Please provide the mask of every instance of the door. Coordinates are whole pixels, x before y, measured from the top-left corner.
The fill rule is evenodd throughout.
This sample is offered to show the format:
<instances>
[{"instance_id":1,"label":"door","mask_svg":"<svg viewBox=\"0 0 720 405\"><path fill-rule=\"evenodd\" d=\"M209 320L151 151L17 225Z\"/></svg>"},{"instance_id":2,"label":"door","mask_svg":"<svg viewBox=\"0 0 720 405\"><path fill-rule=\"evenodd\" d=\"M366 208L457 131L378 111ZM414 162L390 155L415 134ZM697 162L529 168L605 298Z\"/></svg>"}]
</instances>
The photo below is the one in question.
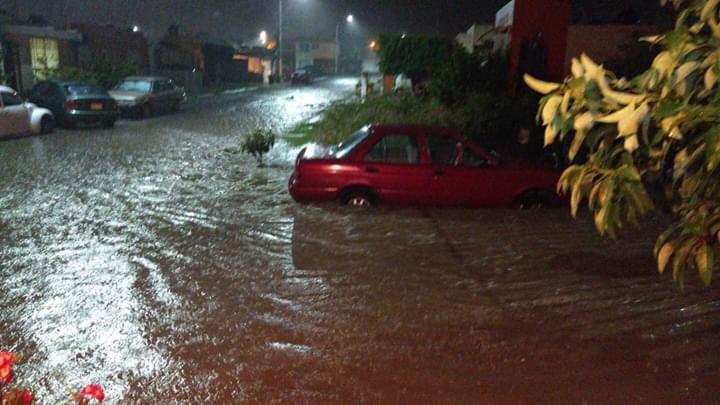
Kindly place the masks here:
<instances>
[{"instance_id":1,"label":"door","mask_svg":"<svg viewBox=\"0 0 720 405\"><path fill-rule=\"evenodd\" d=\"M462 141L447 134L437 133L426 133L426 140L432 164L433 188L432 194L436 203L442 205L493 206L497 205L500 198L495 194L495 170L488 160L477 154Z\"/></svg>"},{"instance_id":2,"label":"door","mask_svg":"<svg viewBox=\"0 0 720 405\"><path fill-rule=\"evenodd\" d=\"M0 93L0 134L4 135L8 135L25 133L30 131L30 126L29 113L27 108L20 97L16 94L5 92Z\"/></svg>"},{"instance_id":3,"label":"door","mask_svg":"<svg viewBox=\"0 0 720 405\"><path fill-rule=\"evenodd\" d=\"M431 180L431 165L422 162L416 134L411 131L388 130L375 137L376 141L362 158L362 169L364 173L364 179L377 193L382 202L405 204L424 204L431 203L429 190L428 186Z\"/></svg>"}]
</instances>

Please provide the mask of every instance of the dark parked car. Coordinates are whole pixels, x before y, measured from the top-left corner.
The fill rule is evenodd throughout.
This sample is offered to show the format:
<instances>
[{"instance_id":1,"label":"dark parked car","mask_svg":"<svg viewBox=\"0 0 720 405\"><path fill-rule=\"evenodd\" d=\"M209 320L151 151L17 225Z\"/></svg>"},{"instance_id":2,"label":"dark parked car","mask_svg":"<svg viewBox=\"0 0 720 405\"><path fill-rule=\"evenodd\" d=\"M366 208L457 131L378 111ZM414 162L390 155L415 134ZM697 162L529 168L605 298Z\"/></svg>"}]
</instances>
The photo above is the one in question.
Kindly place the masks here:
<instances>
[{"instance_id":1,"label":"dark parked car","mask_svg":"<svg viewBox=\"0 0 720 405\"><path fill-rule=\"evenodd\" d=\"M521 207L545 205L556 206L562 202L554 190L560 175L558 170L535 166L525 162L515 163L503 162L468 140L454 129L413 126L395 126L373 125L362 128L337 146L329 147L312 146L303 149L297 157L294 170L289 182L289 192L296 201L336 200L345 205L368 206L380 203L450 205L485 207L516 206Z\"/></svg>"},{"instance_id":2,"label":"dark parked car","mask_svg":"<svg viewBox=\"0 0 720 405\"><path fill-rule=\"evenodd\" d=\"M74 127L79 123L91 124L98 123L108 127L113 126L118 117L119 113L117 104L107 91L95 83L83 81L67 81L45 80L37 83L32 89L29 97L30 101L37 105L51 110L59 124L68 127Z\"/></svg>"},{"instance_id":3,"label":"dark parked car","mask_svg":"<svg viewBox=\"0 0 720 405\"><path fill-rule=\"evenodd\" d=\"M291 84L310 84L312 81L312 75L310 70L306 68L301 68L303 69L298 69L292 74L291 79Z\"/></svg>"},{"instance_id":4,"label":"dark parked car","mask_svg":"<svg viewBox=\"0 0 720 405\"><path fill-rule=\"evenodd\" d=\"M122 112L140 116L147 118L159 113L170 112L176 111L179 107L186 99L186 92L182 87L178 86L169 78L160 76L132 76L124 79L114 88L110 91L110 95L115 99L120 107Z\"/></svg>"}]
</instances>

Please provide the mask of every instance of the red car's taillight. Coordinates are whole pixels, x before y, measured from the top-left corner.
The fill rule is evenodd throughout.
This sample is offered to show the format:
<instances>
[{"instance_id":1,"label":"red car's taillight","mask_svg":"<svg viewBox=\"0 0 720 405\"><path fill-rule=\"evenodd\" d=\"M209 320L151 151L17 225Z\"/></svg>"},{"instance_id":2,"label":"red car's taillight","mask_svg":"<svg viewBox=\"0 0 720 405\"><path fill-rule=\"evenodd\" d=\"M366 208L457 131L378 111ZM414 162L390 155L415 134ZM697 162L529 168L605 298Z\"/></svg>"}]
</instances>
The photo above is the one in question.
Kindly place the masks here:
<instances>
[{"instance_id":1,"label":"red car's taillight","mask_svg":"<svg viewBox=\"0 0 720 405\"><path fill-rule=\"evenodd\" d=\"M78 103L74 100L70 100L66 102L66 108L70 110L74 110L78 108Z\"/></svg>"}]
</instances>

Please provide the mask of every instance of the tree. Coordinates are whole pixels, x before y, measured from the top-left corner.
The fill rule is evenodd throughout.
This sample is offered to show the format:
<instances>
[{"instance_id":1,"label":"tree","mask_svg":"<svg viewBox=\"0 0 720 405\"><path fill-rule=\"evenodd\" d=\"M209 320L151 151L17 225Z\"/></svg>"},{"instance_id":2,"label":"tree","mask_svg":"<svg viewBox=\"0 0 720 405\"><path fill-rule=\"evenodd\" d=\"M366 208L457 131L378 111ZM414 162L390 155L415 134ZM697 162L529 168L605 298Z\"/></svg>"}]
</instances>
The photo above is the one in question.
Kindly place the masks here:
<instances>
[{"instance_id":1,"label":"tree","mask_svg":"<svg viewBox=\"0 0 720 405\"><path fill-rule=\"evenodd\" d=\"M696 270L704 283L709 286L720 250L720 92L717 85L720 72L720 25L718 18L720 0L673 0L674 7L681 8L673 30L662 35L643 38L646 42L660 46L661 50L647 70L630 80L617 77L584 55L572 61L572 75L562 83L543 82L526 75L528 86L545 95L541 100L538 115L545 126L545 145L566 140L571 141L568 156L572 162L581 149L588 151L584 163L568 166L557 187L570 195L572 215L576 215L580 203L587 202L599 232L613 237L627 223L638 224L638 219L656 209L666 209L674 220L657 239L654 251L660 273L671 266L674 280L681 280L685 271ZM660 0L663 5L670 1Z\"/></svg>"},{"instance_id":2,"label":"tree","mask_svg":"<svg viewBox=\"0 0 720 405\"><path fill-rule=\"evenodd\" d=\"M378 55L380 60L379 65L381 71L386 74L407 74L415 82L417 78L426 78L435 68L448 60L452 49L450 40L438 37L418 36L384 35L380 37Z\"/></svg>"},{"instance_id":3,"label":"tree","mask_svg":"<svg viewBox=\"0 0 720 405\"><path fill-rule=\"evenodd\" d=\"M462 48L458 47L453 50L449 58L436 68L429 83L429 93L445 104L452 105L464 101L469 95L479 92L497 94L505 89L508 56L505 52L490 53L482 56L469 54Z\"/></svg>"}]
</instances>

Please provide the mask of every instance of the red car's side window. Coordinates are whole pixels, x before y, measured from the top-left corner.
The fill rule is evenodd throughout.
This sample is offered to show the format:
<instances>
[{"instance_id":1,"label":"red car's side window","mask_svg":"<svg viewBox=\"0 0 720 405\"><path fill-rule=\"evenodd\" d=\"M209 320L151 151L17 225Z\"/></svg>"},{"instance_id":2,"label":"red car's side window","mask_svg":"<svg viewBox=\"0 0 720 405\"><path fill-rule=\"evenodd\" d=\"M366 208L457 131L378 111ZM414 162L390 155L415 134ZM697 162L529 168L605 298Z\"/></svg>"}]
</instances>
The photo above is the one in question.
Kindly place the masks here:
<instances>
[{"instance_id":1,"label":"red car's side window","mask_svg":"<svg viewBox=\"0 0 720 405\"><path fill-rule=\"evenodd\" d=\"M486 167L490 166L490 162L486 159L478 155L472 150L456 139L448 136L432 134L427 134L426 138L432 163L437 165L452 166Z\"/></svg>"},{"instance_id":2,"label":"red car's side window","mask_svg":"<svg viewBox=\"0 0 720 405\"><path fill-rule=\"evenodd\" d=\"M416 164L420 162L420 155L415 136L392 134L387 134L380 139L368 152L364 157L364 161L368 162L389 163L412 164Z\"/></svg>"},{"instance_id":3,"label":"red car's side window","mask_svg":"<svg viewBox=\"0 0 720 405\"><path fill-rule=\"evenodd\" d=\"M443 165L450 166L455 165L456 159L459 155L458 141L452 138L444 136L431 134L427 134L426 138L432 163L436 165Z\"/></svg>"}]
</instances>

